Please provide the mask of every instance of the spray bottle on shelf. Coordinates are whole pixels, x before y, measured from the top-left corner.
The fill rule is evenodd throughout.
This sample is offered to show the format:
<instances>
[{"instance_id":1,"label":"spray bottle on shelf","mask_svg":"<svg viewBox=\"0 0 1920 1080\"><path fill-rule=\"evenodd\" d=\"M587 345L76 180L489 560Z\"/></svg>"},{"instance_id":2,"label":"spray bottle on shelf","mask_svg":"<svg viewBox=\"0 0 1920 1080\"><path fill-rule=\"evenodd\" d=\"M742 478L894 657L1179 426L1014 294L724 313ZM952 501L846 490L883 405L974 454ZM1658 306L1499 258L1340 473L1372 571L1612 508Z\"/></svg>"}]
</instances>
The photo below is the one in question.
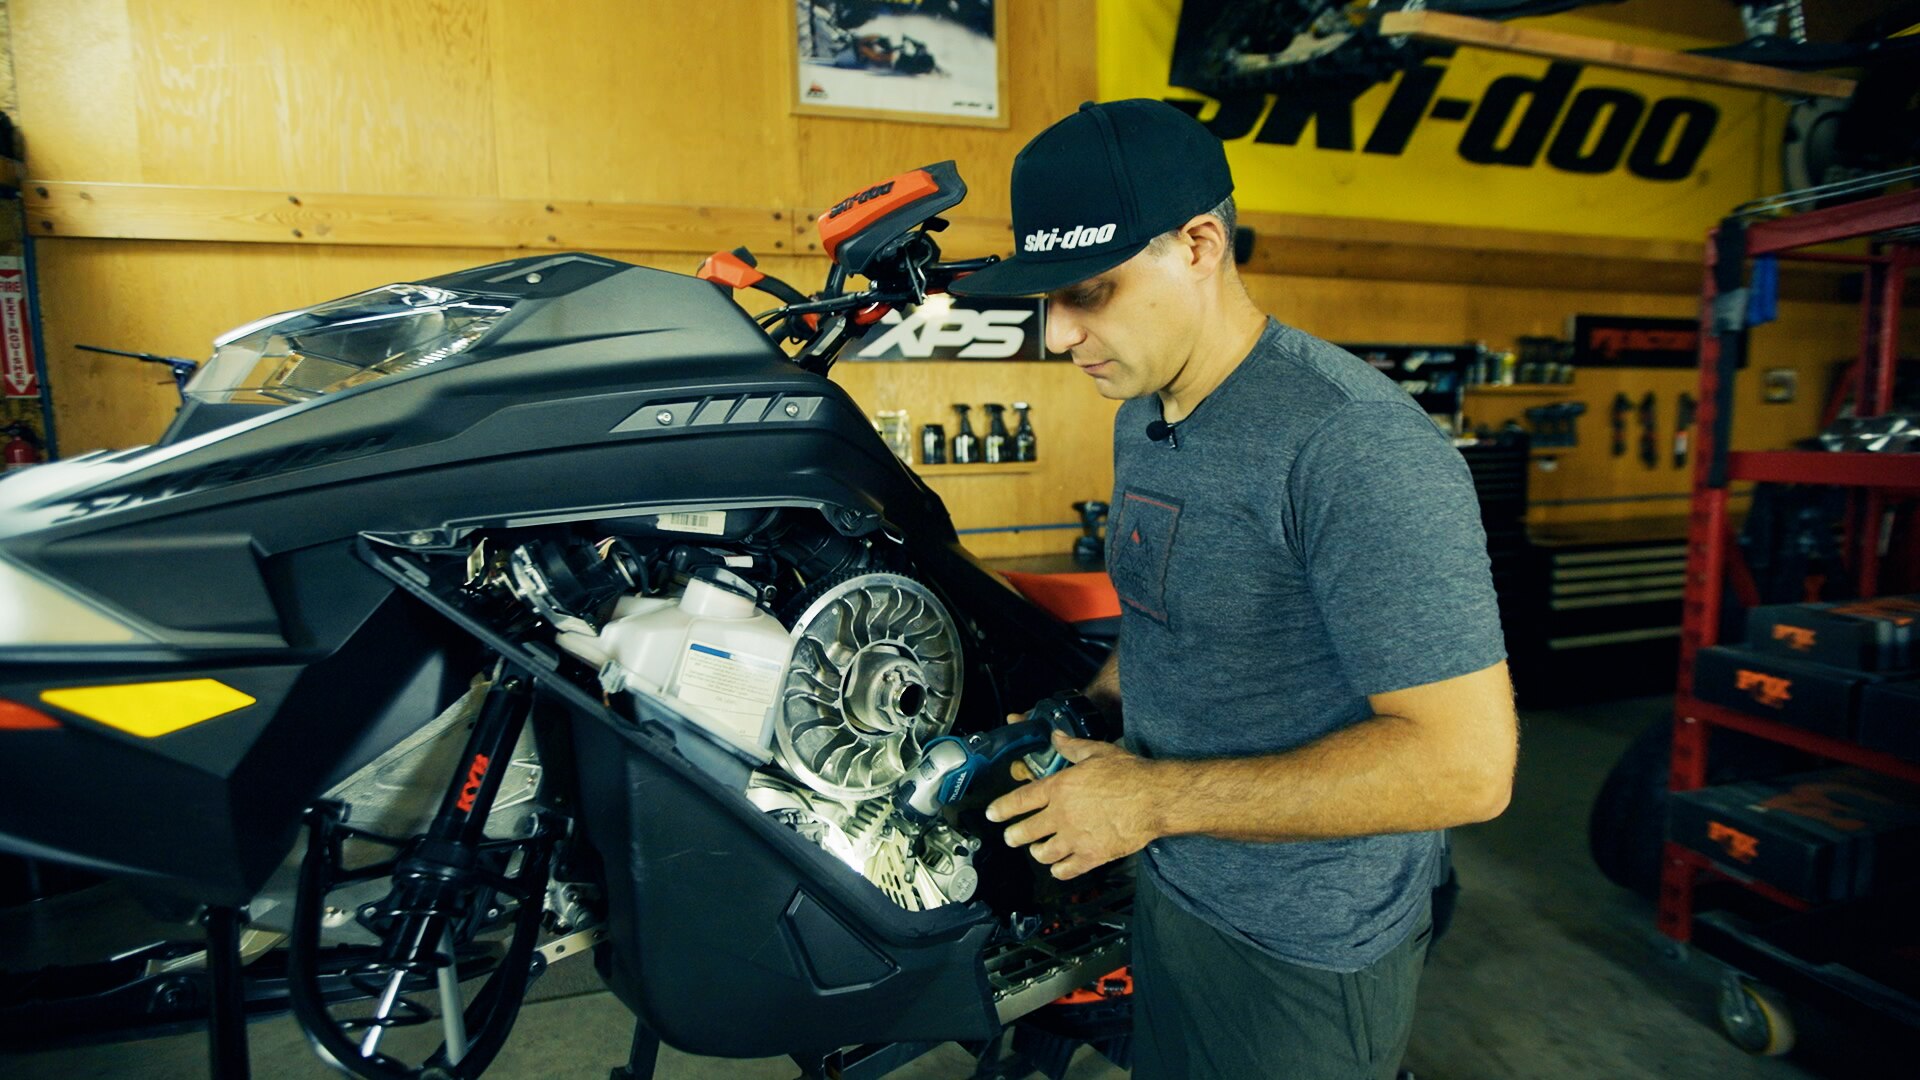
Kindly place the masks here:
<instances>
[{"instance_id":1,"label":"spray bottle on shelf","mask_svg":"<svg viewBox=\"0 0 1920 1080\"><path fill-rule=\"evenodd\" d=\"M944 464L947 460L946 440L943 425L930 423L921 426L921 463L926 464Z\"/></svg>"},{"instance_id":2,"label":"spray bottle on shelf","mask_svg":"<svg viewBox=\"0 0 1920 1080\"><path fill-rule=\"evenodd\" d=\"M1019 414L1019 421L1014 437L1014 461L1019 462L1033 462L1037 460L1037 440L1030 421L1030 404L1025 402L1014 402L1013 407Z\"/></svg>"},{"instance_id":3,"label":"spray bottle on shelf","mask_svg":"<svg viewBox=\"0 0 1920 1080\"><path fill-rule=\"evenodd\" d=\"M953 406L959 417L959 428L953 439L951 461L955 464L967 464L979 462L979 441L971 428L970 419L970 405L956 404Z\"/></svg>"},{"instance_id":4,"label":"spray bottle on shelf","mask_svg":"<svg viewBox=\"0 0 1920 1080\"><path fill-rule=\"evenodd\" d=\"M1005 406L997 403L988 403L983 406L989 416L989 431L984 440L984 460L988 463L1002 463L1012 460L1012 440L1005 424Z\"/></svg>"}]
</instances>

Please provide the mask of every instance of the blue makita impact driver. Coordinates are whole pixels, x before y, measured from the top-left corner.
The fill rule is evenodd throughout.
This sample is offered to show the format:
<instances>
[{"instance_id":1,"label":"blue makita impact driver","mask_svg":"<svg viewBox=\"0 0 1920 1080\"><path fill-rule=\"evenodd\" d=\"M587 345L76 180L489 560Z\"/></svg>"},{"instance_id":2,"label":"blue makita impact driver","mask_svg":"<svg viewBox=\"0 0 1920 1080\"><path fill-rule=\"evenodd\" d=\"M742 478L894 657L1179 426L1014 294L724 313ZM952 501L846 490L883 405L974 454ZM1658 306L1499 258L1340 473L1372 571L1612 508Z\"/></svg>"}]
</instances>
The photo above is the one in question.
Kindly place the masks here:
<instances>
[{"instance_id":1,"label":"blue makita impact driver","mask_svg":"<svg viewBox=\"0 0 1920 1080\"><path fill-rule=\"evenodd\" d=\"M942 809L961 801L978 778L1000 764L1017 758L1032 780L1048 776L1070 763L1053 748L1051 734L1057 730L1075 738L1095 739L1107 736L1105 717L1091 701L1077 691L1053 695L1036 703L1023 720L969 736L942 735L926 744L920 762L895 792L895 804L911 820L928 821L939 816Z\"/></svg>"}]
</instances>

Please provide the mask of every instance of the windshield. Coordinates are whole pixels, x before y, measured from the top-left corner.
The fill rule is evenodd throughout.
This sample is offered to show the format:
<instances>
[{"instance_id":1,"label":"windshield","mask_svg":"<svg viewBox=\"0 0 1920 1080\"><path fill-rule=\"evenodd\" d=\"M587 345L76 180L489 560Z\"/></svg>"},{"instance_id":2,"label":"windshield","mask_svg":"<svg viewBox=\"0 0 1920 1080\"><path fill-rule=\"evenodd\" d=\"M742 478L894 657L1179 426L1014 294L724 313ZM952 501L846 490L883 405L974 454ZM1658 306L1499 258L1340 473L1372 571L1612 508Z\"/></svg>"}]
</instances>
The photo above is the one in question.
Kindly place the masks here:
<instances>
[{"instance_id":1,"label":"windshield","mask_svg":"<svg viewBox=\"0 0 1920 1080\"><path fill-rule=\"evenodd\" d=\"M511 310L511 302L429 286L403 283L389 285L239 328L215 340L215 353L185 388L187 396L208 403L290 404L442 363L472 348Z\"/></svg>"}]
</instances>

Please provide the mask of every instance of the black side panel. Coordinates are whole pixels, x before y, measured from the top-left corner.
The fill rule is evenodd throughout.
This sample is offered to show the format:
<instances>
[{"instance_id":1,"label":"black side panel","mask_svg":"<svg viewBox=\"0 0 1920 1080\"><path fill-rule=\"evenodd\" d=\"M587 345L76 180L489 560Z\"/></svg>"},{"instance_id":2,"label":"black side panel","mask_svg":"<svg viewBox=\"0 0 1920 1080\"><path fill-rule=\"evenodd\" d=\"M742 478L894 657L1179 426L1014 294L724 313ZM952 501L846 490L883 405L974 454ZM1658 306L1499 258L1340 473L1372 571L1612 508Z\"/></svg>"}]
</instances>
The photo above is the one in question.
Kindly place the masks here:
<instances>
[{"instance_id":1,"label":"black side panel","mask_svg":"<svg viewBox=\"0 0 1920 1080\"><path fill-rule=\"evenodd\" d=\"M221 535L163 535L127 530L84 537L49 550L44 563L63 581L86 581L98 594L113 597L127 612L159 625L190 633L216 633L262 636L262 645L283 644L279 616L265 585L249 533L238 530Z\"/></svg>"},{"instance_id":2,"label":"black side panel","mask_svg":"<svg viewBox=\"0 0 1920 1080\"><path fill-rule=\"evenodd\" d=\"M580 718L573 725L585 822L589 837L610 867L631 863L628 873L611 873L607 882L611 942L603 969L614 992L667 1042L687 1052L731 1058L819 1052L865 1042L986 1039L998 1029L980 956L992 926L985 920L917 936L893 934L877 920L844 910L834 899L806 883L822 870L802 865L748 828L684 775L630 746L601 722Z\"/></svg>"},{"instance_id":3,"label":"black side panel","mask_svg":"<svg viewBox=\"0 0 1920 1080\"><path fill-rule=\"evenodd\" d=\"M0 665L0 698L37 704L63 721L57 729L9 734L5 784L0 784L0 849L136 878L151 887L204 902L244 904L279 864L295 839L300 808L341 776L433 717L463 691L480 663L478 646L441 617L351 559L344 543L290 554L265 568L280 595L296 649L265 654L277 663L247 659ZM155 738L134 736L39 702L42 689L214 678L256 699L252 705Z\"/></svg>"},{"instance_id":4,"label":"black side panel","mask_svg":"<svg viewBox=\"0 0 1920 1080\"><path fill-rule=\"evenodd\" d=\"M229 782L229 810L235 823L236 855L249 895L277 869L297 838L300 811L326 788L435 717L465 691L484 661L478 646L410 597L392 593L340 650L304 670L283 703L268 734L254 743Z\"/></svg>"},{"instance_id":5,"label":"black side panel","mask_svg":"<svg viewBox=\"0 0 1920 1080\"><path fill-rule=\"evenodd\" d=\"M169 446L228 425L252 419L272 411L278 405L234 404L211 404L190 399L184 401L156 445Z\"/></svg>"}]
</instances>

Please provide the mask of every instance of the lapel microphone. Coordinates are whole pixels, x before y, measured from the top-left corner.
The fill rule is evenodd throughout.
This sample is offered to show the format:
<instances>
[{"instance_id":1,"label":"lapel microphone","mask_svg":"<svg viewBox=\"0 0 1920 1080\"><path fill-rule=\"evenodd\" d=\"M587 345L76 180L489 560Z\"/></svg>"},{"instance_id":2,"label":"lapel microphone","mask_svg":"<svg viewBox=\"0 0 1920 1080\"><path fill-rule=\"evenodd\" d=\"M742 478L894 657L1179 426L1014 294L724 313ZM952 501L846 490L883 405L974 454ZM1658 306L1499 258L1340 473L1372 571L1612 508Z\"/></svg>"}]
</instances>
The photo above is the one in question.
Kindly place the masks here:
<instances>
[{"instance_id":1,"label":"lapel microphone","mask_svg":"<svg viewBox=\"0 0 1920 1080\"><path fill-rule=\"evenodd\" d=\"M1149 423L1146 428L1145 433L1149 440L1156 442L1166 442L1172 450L1179 448L1175 426L1160 420L1156 420Z\"/></svg>"}]
</instances>

